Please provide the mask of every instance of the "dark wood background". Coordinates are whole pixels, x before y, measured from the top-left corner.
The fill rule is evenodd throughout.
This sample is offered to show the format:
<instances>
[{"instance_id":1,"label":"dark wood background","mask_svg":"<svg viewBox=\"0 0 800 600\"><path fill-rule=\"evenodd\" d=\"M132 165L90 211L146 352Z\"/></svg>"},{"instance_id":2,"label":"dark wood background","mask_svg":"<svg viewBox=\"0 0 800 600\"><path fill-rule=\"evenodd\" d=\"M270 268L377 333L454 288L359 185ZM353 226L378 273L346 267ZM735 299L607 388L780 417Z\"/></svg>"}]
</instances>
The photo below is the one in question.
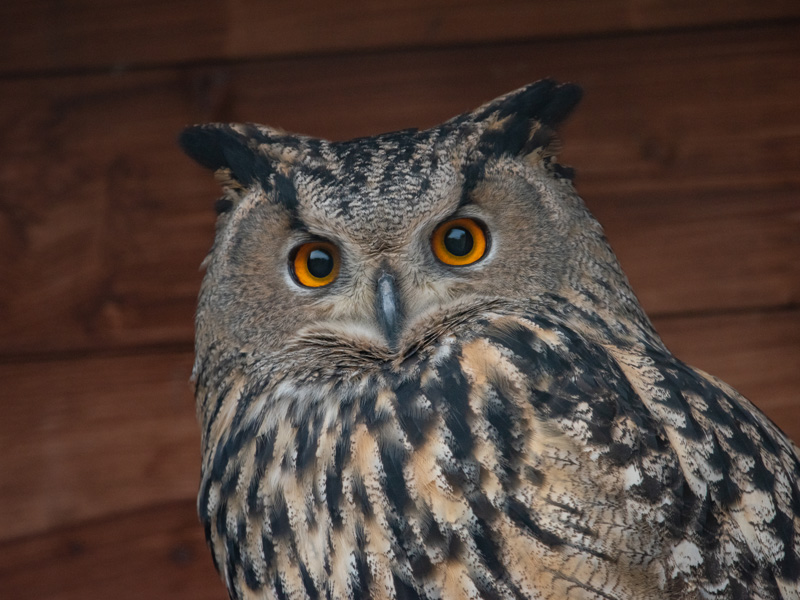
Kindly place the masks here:
<instances>
[{"instance_id":1,"label":"dark wood background","mask_svg":"<svg viewBox=\"0 0 800 600\"><path fill-rule=\"evenodd\" d=\"M199 441L189 383L193 309L201 274L198 267L211 242L216 188L210 176L180 154L174 140L183 125L206 121L248 120L338 139L413 126L426 127L542 76L582 83L586 99L564 130L563 162L578 168L577 187L604 226L640 298L669 346L684 359L725 379L753 400L794 439L800 441L800 3L795 0L604 0L472 1L440 0L179 0L9 0L0 5L0 509L0 591L14 599L152 598L219 599L226 597L203 543L193 504L199 469Z\"/></svg>"}]
</instances>

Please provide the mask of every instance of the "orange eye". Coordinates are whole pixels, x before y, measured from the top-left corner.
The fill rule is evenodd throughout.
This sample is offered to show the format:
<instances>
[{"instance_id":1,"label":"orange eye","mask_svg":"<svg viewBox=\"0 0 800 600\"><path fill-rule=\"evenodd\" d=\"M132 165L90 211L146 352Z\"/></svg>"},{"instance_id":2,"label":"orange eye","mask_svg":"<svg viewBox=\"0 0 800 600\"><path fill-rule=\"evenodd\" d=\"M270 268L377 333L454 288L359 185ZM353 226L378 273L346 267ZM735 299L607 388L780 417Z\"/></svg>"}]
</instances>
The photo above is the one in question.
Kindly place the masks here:
<instances>
[{"instance_id":1,"label":"orange eye","mask_svg":"<svg viewBox=\"0 0 800 600\"><path fill-rule=\"evenodd\" d=\"M320 287L328 285L336 279L339 269L339 251L333 244L323 241L316 241L303 244L294 251L289 263L296 280L305 287Z\"/></svg>"},{"instance_id":2,"label":"orange eye","mask_svg":"<svg viewBox=\"0 0 800 600\"><path fill-rule=\"evenodd\" d=\"M477 222L468 218L459 218L442 223L436 228L431 239L432 248L435 256L443 263L454 266L463 266L475 263L485 255L487 246L486 234L482 226Z\"/></svg>"}]
</instances>

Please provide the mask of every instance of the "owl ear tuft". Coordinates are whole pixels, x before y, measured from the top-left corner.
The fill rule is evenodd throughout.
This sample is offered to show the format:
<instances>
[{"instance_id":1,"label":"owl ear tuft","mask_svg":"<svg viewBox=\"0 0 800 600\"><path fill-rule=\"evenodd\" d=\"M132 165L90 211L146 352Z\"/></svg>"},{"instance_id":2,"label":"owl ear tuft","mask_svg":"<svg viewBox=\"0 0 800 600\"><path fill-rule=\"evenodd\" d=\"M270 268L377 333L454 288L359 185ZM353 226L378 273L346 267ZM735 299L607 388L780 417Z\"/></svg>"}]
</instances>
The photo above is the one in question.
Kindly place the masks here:
<instances>
[{"instance_id":1,"label":"owl ear tuft","mask_svg":"<svg viewBox=\"0 0 800 600\"><path fill-rule=\"evenodd\" d=\"M473 112L474 121L484 126L479 143L480 150L490 155L497 156L501 155L524 156L534 153L539 157L554 155L558 150L558 139L555 133L556 128L566 119L581 99L583 90L576 84L558 84L548 78L529 85L496 99Z\"/></svg>"},{"instance_id":2,"label":"owl ear tuft","mask_svg":"<svg viewBox=\"0 0 800 600\"><path fill-rule=\"evenodd\" d=\"M266 190L270 185L270 176L274 169L267 157L251 144L249 137L242 134L233 125L217 124L191 126L182 132L178 139L179 144L186 154L202 166L214 171L217 179L229 194L239 195L254 184L258 184Z\"/></svg>"}]
</instances>

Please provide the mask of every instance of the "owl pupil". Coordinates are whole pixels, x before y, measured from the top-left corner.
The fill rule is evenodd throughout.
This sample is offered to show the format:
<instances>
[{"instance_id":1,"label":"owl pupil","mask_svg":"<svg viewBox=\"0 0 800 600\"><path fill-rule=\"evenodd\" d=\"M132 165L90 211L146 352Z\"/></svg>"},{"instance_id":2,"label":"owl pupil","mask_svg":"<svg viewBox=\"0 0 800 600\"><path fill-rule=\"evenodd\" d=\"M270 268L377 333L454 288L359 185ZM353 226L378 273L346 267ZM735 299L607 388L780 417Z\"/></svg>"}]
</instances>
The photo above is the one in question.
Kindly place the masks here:
<instances>
[{"instance_id":1,"label":"owl pupil","mask_svg":"<svg viewBox=\"0 0 800 600\"><path fill-rule=\"evenodd\" d=\"M456 256L465 256L473 249L473 237L469 231L460 227L452 227L446 234L444 238L444 244L447 251Z\"/></svg>"},{"instance_id":2,"label":"owl pupil","mask_svg":"<svg viewBox=\"0 0 800 600\"><path fill-rule=\"evenodd\" d=\"M332 271L334 267L334 263L332 255L327 251L320 249L315 249L310 252L307 262L307 267L310 274L317 278L323 278L329 275Z\"/></svg>"}]
</instances>

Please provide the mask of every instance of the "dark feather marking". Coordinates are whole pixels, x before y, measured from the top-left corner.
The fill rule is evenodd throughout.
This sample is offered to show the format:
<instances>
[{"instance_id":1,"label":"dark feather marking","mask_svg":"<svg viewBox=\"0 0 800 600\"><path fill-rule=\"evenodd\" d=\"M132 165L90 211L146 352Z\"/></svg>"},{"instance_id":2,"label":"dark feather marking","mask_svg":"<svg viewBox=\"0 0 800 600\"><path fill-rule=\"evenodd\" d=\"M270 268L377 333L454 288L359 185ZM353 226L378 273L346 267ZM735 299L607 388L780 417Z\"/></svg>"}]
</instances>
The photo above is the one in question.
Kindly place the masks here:
<instances>
[{"instance_id":1,"label":"dark feather marking","mask_svg":"<svg viewBox=\"0 0 800 600\"><path fill-rule=\"evenodd\" d=\"M418 377L414 377L400 383L395 389L397 401L397 417L402 428L412 446L417 447L426 440L426 435L435 422L435 413L419 404L418 399L420 389Z\"/></svg>"},{"instance_id":2,"label":"dark feather marking","mask_svg":"<svg viewBox=\"0 0 800 600\"><path fill-rule=\"evenodd\" d=\"M500 579L505 578L507 574L507 570L500 558L502 553L501 549L492 536L492 531L490 525L483 519L477 518L477 528L471 533L482 560L494 577Z\"/></svg>"},{"instance_id":3,"label":"dark feather marking","mask_svg":"<svg viewBox=\"0 0 800 600\"><path fill-rule=\"evenodd\" d=\"M536 340L532 331L521 325L517 324L505 325L503 327L491 326L487 328L485 337L490 341L508 349L515 358L524 360L535 365L537 361L546 360L552 355L552 360L557 358L563 365L568 366L565 361L550 351L548 347L542 347L538 352L532 347ZM556 371L563 370L557 368Z\"/></svg>"},{"instance_id":4,"label":"dark feather marking","mask_svg":"<svg viewBox=\"0 0 800 600\"><path fill-rule=\"evenodd\" d=\"M649 501L653 503L659 502L661 498L665 487L664 482L662 479L654 477L645 471L641 471L642 482L632 487L637 490Z\"/></svg>"},{"instance_id":5,"label":"dark feather marking","mask_svg":"<svg viewBox=\"0 0 800 600\"><path fill-rule=\"evenodd\" d=\"M448 560L453 560L462 557L465 549L465 544L456 534L451 532L449 536L449 539L446 550L444 554Z\"/></svg>"},{"instance_id":6,"label":"dark feather marking","mask_svg":"<svg viewBox=\"0 0 800 600\"><path fill-rule=\"evenodd\" d=\"M358 473L354 473L352 479L352 487L354 500L356 505L364 516L369 518L373 516L373 508L369 500L363 477Z\"/></svg>"},{"instance_id":7,"label":"dark feather marking","mask_svg":"<svg viewBox=\"0 0 800 600\"><path fill-rule=\"evenodd\" d=\"M253 564L249 559L245 559L243 566L243 571L245 582L249 589L256 591L260 590L264 583L260 580Z\"/></svg>"},{"instance_id":8,"label":"dark feather marking","mask_svg":"<svg viewBox=\"0 0 800 600\"><path fill-rule=\"evenodd\" d=\"M487 577L479 577L473 577L473 581L478 591L479 595L482 600L496 600L500 595L495 585L493 580L491 580Z\"/></svg>"},{"instance_id":9,"label":"dark feather marking","mask_svg":"<svg viewBox=\"0 0 800 600\"><path fill-rule=\"evenodd\" d=\"M353 595L357 598L370 598L370 584L372 579L364 551L367 543L366 534L362 524L359 520L355 525L356 561L356 574L355 589L358 592Z\"/></svg>"},{"instance_id":10,"label":"dark feather marking","mask_svg":"<svg viewBox=\"0 0 800 600\"><path fill-rule=\"evenodd\" d=\"M449 543L448 539L450 532L443 532L435 519L433 514L429 506L422 506L420 513L419 522L420 534L425 544L439 550L444 550Z\"/></svg>"},{"instance_id":11,"label":"dark feather marking","mask_svg":"<svg viewBox=\"0 0 800 600\"><path fill-rule=\"evenodd\" d=\"M269 178L273 170L269 160L259 152L251 147L248 138L229 127L208 125L187 128L179 135L179 144L186 153L201 165L211 170L230 169L232 177L245 187L258 183L266 192L271 188Z\"/></svg>"},{"instance_id":12,"label":"dark feather marking","mask_svg":"<svg viewBox=\"0 0 800 600\"><path fill-rule=\"evenodd\" d=\"M231 388L231 383L226 381L219 390L212 414L209 418L204 433L204 439L209 439L211 429L218 415L224 400L230 392ZM224 369L224 364L219 367Z\"/></svg>"},{"instance_id":13,"label":"dark feather marking","mask_svg":"<svg viewBox=\"0 0 800 600\"><path fill-rule=\"evenodd\" d=\"M215 518L215 526L218 536L225 538L227 534L227 503L223 502L219 507L216 513Z\"/></svg>"},{"instance_id":14,"label":"dark feather marking","mask_svg":"<svg viewBox=\"0 0 800 600\"><path fill-rule=\"evenodd\" d=\"M442 472L448 484L454 490L463 493L467 492L475 487L475 482L470 479L469 475L465 472L464 465L459 461L449 461L441 464Z\"/></svg>"},{"instance_id":15,"label":"dark feather marking","mask_svg":"<svg viewBox=\"0 0 800 600\"><path fill-rule=\"evenodd\" d=\"M287 473L293 470L293 462L296 451L296 446L291 446L286 449L281 459L280 465L283 472Z\"/></svg>"},{"instance_id":16,"label":"dark feather marking","mask_svg":"<svg viewBox=\"0 0 800 600\"><path fill-rule=\"evenodd\" d=\"M528 86L499 101L497 116L501 119L512 116L522 117L527 119L539 117L548 104L557 99L557 85L553 80L545 79Z\"/></svg>"},{"instance_id":17,"label":"dark feather marking","mask_svg":"<svg viewBox=\"0 0 800 600\"><path fill-rule=\"evenodd\" d=\"M281 578L279 573L276 573L275 578L275 588L276 596L277 600L288 600L284 590Z\"/></svg>"},{"instance_id":18,"label":"dark feather marking","mask_svg":"<svg viewBox=\"0 0 800 600\"><path fill-rule=\"evenodd\" d=\"M491 502L485 494L477 487L476 490L467 496L470 507L478 519L488 522L493 522L498 514L497 508L493 506Z\"/></svg>"},{"instance_id":19,"label":"dark feather marking","mask_svg":"<svg viewBox=\"0 0 800 600\"><path fill-rule=\"evenodd\" d=\"M397 574L393 574L393 582L396 594L395 595L397 600L421 600L422 596L411 586L402 580Z\"/></svg>"},{"instance_id":20,"label":"dark feather marking","mask_svg":"<svg viewBox=\"0 0 800 600\"><path fill-rule=\"evenodd\" d=\"M317 418L313 423L307 424L299 424L296 431L297 454L295 463L297 475L300 476L315 462L317 445L320 435L321 424Z\"/></svg>"},{"instance_id":21,"label":"dark feather marking","mask_svg":"<svg viewBox=\"0 0 800 600\"><path fill-rule=\"evenodd\" d=\"M468 422L470 386L462 374L458 356L454 355L450 357L440 365L438 369L439 377L432 380L424 389L425 394L434 406L443 411L444 420L453 437L450 446L453 456L458 460L462 460L470 456L474 445L471 429Z\"/></svg>"},{"instance_id":22,"label":"dark feather marking","mask_svg":"<svg viewBox=\"0 0 800 600\"><path fill-rule=\"evenodd\" d=\"M790 580L795 577L800 573L800 558L797 550L794 546L793 537L796 532L792 517L786 514L782 510L777 510L775 518L773 522L773 529L781 539L784 545L785 551L778 564L778 568L781 576Z\"/></svg>"},{"instance_id":23,"label":"dark feather marking","mask_svg":"<svg viewBox=\"0 0 800 600\"><path fill-rule=\"evenodd\" d=\"M390 407L377 407L377 396L374 393L370 394L366 394L358 401L361 408L361 415L371 433L375 433L379 432L381 428L392 420L393 412Z\"/></svg>"},{"instance_id":24,"label":"dark feather marking","mask_svg":"<svg viewBox=\"0 0 800 600\"><path fill-rule=\"evenodd\" d=\"M406 459L405 451L402 447L388 444L380 446L380 458L385 474L385 485L387 498L397 510L398 514L402 514L410 500L403 472L403 468Z\"/></svg>"},{"instance_id":25,"label":"dark feather marking","mask_svg":"<svg viewBox=\"0 0 800 600\"><path fill-rule=\"evenodd\" d=\"M224 499L230 498L236 490L241 472L241 464L235 464L223 481L220 490L220 497Z\"/></svg>"},{"instance_id":26,"label":"dark feather marking","mask_svg":"<svg viewBox=\"0 0 800 600\"><path fill-rule=\"evenodd\" d=\"M210 525L206 532L206 540L208 545L212 550L211 554L213 566L218 573L221 573L221 566L218 560L216 555L215 548L212 543L211 539L208 535L210 532Z\"/></svg>"},{"instance_id":27,"label":"dark feather marking","mask_svg":"<svg viewBox=\"0 0 800 600\"><path fill-rule=\"evenodd\" d=\"M247 568L249 561L244 557L241 554L240 548L246 543L247 535L247 523L243 514L238 516L236 526L236 536L231 538L229 541L233 541L236 545L237 549L237 553L235 559L235 563L242 568L243 573L247 580ZM255 585L259 585L256 580Z\"/></svg>"},{"instance_id":28,"label":"dark feather marking","mask_svg":"<svg viewBox=\"0 0 800 600\"><path fill-rule=\"evenodd\" d=\"M356 558L356 578L353 597L361 599L371 598L370 588L371 574L365 557L363 552L358 552Z\"/></svg>"},{"instance_id":29,"label":"dark feather marking","mask_svg":"<svg viewBox=\"0 0 800 600\"><path fill-rule=\"evenodd\" d=\"M521 451L520 442L513 430L514 424L519 423L522 417L520 410L505 394L500 388L494 387L496 401L489 400L486 409L486 417L496 434L500 460L503 471L503 478L506 483L512 483L517 474L513 471L521 462Z\"/></svg>"},{"instance_id":30,"label":"dark feather marking","mask_svg":"<svg viewBox=\"0 0 800 600\"><path fill-rule=\"evenodd\" d=\"M254 440L257 432L260 426L260 422L255 419L244 428L234 429L235 433L223 442L219 443L215 451L214 458L208 475L212 480L221 481L225 480L225 473L229 465L233 464L243 447ZM223 489L223 496L228 494L232 490ZM231 476L226 480L230 483Z\"/></svg>"},{"instance_id":31,"label":"dark feather marking","mask_svg":"<svg viewBox=\"0 0 800 600\"><path fill-rule=\"evenodd\" d=\"M554 136L551 130L558 126L569 114L579 101L582 95L580 87L570 84L558 85L551 80L542 80L526 87L504 98L492 103L475 116L479 122L493 116L498 122L503 121L501 126L487 129L482 136L478 146L479 151L488 156L513 155L524 155L550 145ZM537 122L542 124L535 130Z\"/></svg>"},{"instance_id":32,"label":"dark feather marking","mask_svg":"<svg viewBox=\"0 0 800 600\"><path fill-rule=\"evenodd\" d=\"M298 203L297 192L295 187L291 180L286 176L280 173L276 173L274 177L274 186L275 198L279 204L286 208L292 214L296 217L299 204Z\"/></svg>"},{"instance_id":33,"label":"dark feather marking","mask_svg":"<svg viewBox=\"0 0 800 600\"><path fill-rule=\"evenodd\" d=\"M336 443L334 451L334 461L328 468L326 472L326 501L333 528L337 530L341 529L343 523L340 505L342 493L342 485L341 474L344 467L350 444L350 430L343 426L343 430Z\"/></svg>"},{"instance_id":34,"label":"dark feather marking","mask_svg":"<svg viewBox=\"0 0 800 600\"><path fill-rule=\"evenodd\" d=\"M576 173L574 168L562 165L558 163L548 160L548 167L553 174L559 179L566 180L571 182L575 180Z\"/></svg>"},{"instance_id":35,"label":"dark feather marking","mask_svg":"<svg viewBox=\"0 0 800 600\"><path fill-rule=\"evenodd\" d=\"M465 206L472 203L472 195L474 191L485 176L486 163L487 161L485 157L478 157L464 163L461 169L461 173L463 180L461 193L459 203L459 207Z\"/></svg>"},{"instance_id":36,"label":"dark feather marking","mask_svg":"<svg viewBox=\"0 0 800 600\"><path fill-rule=\"evenodd\" d=\"M406 519L403 517L390 513L387 520L391 533L390 540L392 551L399 556L404 556L408 557L411 548L413 544L413 533L410 528Z\"/></svg>"},{"instance_id":37,"label":"dark feather marking","mask_svg":"<svg viewBox=\"0 0 800 600\"><path fill-rule=\"evenodd\" d=\"M226 555L226 562L227 566L226 571L226 577L229 590L235 589L235 576L237 569L241 564L241 556L238 541L234 538L230 537L225 539Z\"/></svg>"},{"instance_id":38,"label":"dark feather marking","mask_svg":"<svg viewBox=\"0 0 800 600\"><path fill-rule=\"evenodd\" d=\"M427 555L423 552L420 552L410 557L410 565L414 576L419 580L423 579L433 571L433 565Z\"/></svg>"},{"instance_id":39,"label":"dark feather marking","mask_svg":"<svg viewBox=\"0 0 800 600\"><path fill-rule=\"evenodd\" d=\"M316 508L313 499L309 497L306 499L305 510L305 518L310 532L316 531L317 527L317 520L315 508Z\"/></svg>"},{"instance_id":40,"label":"dark feather marking","mask_svg":"<svg viewBox=\"0 0 800 600\"><path fill-rule=\"evenodd\" d=\"M200 489L198 496L198 513L201 520L207 525L210 518L209 510L210 490L213 481L209 478L202 478ZM208 540L208 532L207 530L206 534Z\"/></svg>"},{"instance_id":41,"label":"dark feather marking","mask_svg":"<svg viewBox=\"0 0 800 600\"><path fill-rule=\"evenodd\" d=\"M309 155L313 158L320 158L321 154L323 141L319 139L315 138L307 138L304 142L308 150Z\"/></svg>"},{"instance_id":42,"label":"dark feather marking","mask_svg":"<svg viewBox=\"0 0 800 600\"><path fill-rule=\"evenodd\" d=\"M303 562L298 560L298 565L303 585L309 600L318 600L319 595L315 585L309 574L307 569Z\"/></svg>"},{"instance_id":43,"label":"dark feather marking","mask_svg":"<svg viewBox=\"0 0 800 600\"><path fill-rule=\"evenodd\" d=\"M270 565L273 563L275 556L275 551L273 541L266 534L262 534L261 539L261 543L264 561L266 565Z\"/></svg>"},{"instance_id":44,"label":"dark feather marking","mask_svg":"<svg viewBox=\"0 0 800 600\"><path fill-rule=\"evenodd\" d=\"M612 462L617 467L628 464L634 458L634 447L625 443L613 442L609 445L609 449L606 455Z\"/></svg>"},{"instance_id":45,"label":"dark feather marking","mask_svg":"<svg viewBox=\"0 0 800 600\"><path fill-rule=\"evenodd\" d=\"M556 135L554 130L546 125L537 129L530 134L516 153L524 155L529 154L541 148L548 148L556 139ZM546 157L548 160L550 157Z\"/></svg>"},{"instance_id":46,"label":"dark feather marking","mask_svg":"<svg viewBox=\"0 0 800 600\"><path fill-rule=\"evenodd\" d=\"M223 197L215 201L214 205L214 209L217 215L220 215L229 212L233 207L233 201L227 197Z\"/></svg>"},{"instance_id":47,"label":"dark feather marking","mask_svg":"<svg viewBox=\"0 0 800 600\"><path fill-rule=\"evenodd\" d=\"M701 513L709 510L708 502L708 498L701 499L697 497L684 477L679 477L673 489L673 501L670 512L670 518L666 521L672 535L676 537L683 535L687 528L691 526L691 521L695 519L698 512Z\"/></svg>"},{"instance_id":48,"label":"dark feather marking","mask_svg":"<svg viewBox=\"0 0 800 600\"><path fill-rule=\"evenodd\" d=\"M274 445L277 433L277 428L273 428L258 436L256 440L255 466L257 470L263 470L273 458L274 449Z\"/></svg>"},{"instance_id":49,"label":"dark feather marking","mask_svg":"<svg viewBox=\"0 0 800 600\"><path fill-rule=\"evenodd\" d=\"M247 187L257 184L265 191L271 190L270 176L272 172L272 166L263 156L249 148L246 143L225 145L221 148L227 165L230 169L232 175L242 186Z\"/></svg>"},{"instance_id":50,"label":"dark feather marking","mask_svg":"<svg viewBox=\"0 0 800 600\"><path fill-rule=\"evenodd\" d=\"M212 525L210 520L206 518L207 519L201 519L203 522L203 524L205 539L209 547L213 548L212 533ZM215 569L219 572L219 565L217 561L215 553L212 550L211 554Z\"/></svg>"},{"instance_id":51,"label":"dark feather marking","mask_svg":"<svg viewBox=\"0 0 800 600\"><path fill-rule=\"evenodd\" d=\"M704 391L696 373L663 351L653 347L645 349L645 354L651 359L663 378L658 386L665 398L660 395L653 397L653 401L668 407L673 411L681 413L684 417L684 424L677 428L682 436L692 441L699 441L704 436L704 429L697 421L684 395L689 392L693 392L703 397Z\"/></svg>"},{"instance_id":52,"label":"dark feather marking","mask_svg":"<svg viewBox=\"0 0 800 600\"><path fill-rule=\"evenodd\" d=\"M716 434L713 433L715 440L713 457L716 459L712 466L722 473L722 478L718 481L708 483L713 491L715 500L723 507L728 508L738 502L741 497L741 491L730 476L733 469L733 465L730 456L720 448L716 440ZM757 456L754 458L756 463L754 469L765 468Z\"/></svg>"},{"instance_id":53,"label":"dark feather marking","mask_svg":"<svg viewBox=\"0 0 800 600\"><path fill-rule=\"evenodd\" d=\"M338 183L335 175L329 168L319 165L315 165L311 166L305 166L302 171L317 180L318 184L322 187L335 187Z\"/></svg>"},{"instance_id":54,"label":"dark feather marking","mask_svg":"<svg viewBox=\"0 0 800 600\"><path fill-rule=\"evenodd\" d=\"M549 418L556 419L569 415L574 411L575 403L570 399L549 392L533 389L528 401Z\"/></svg>"},{"instance_id":55,"label":"dark feather marking","mask_svg":"<svg viewBox=\"0 0 800 600\"><path fill-rule=\"evenodd\" d=\"M549 531L542 529L538 523L533 519L528 508L517 500L512 498L507 501L507 512L510 518L519 526L523 528L539 541L550 547L555 547L565 544L563 540L555 534Z\"/></svg>"},{"instance_id":56,"label":"dark feather marking","mask_svg":"<svg viewBox=\"0 0 800 600\"><path fill-rule=\"evenodd\" d=\"M529 465L526 465L523 472L527 481L538 487L542 485L545 481L545 477L543 472Z\"/></svg>"},{"instance_id":57,"label":"dark feather marking","mask_svg":"<svg viewBox=\"0 0 800 600\"><path fill-rule=\"evenodd\" d=\"M376 416L375 413L375 406L377 399L373 386L371 393L366 393L362 395L357 399L358 411L357 411L359 415L368 426L375 423Z\"/></svg>"},{"instance_id":58,"label":"dark feather marking","mask_svg":"<svg viewBox=\"0 0 800 600\"><path fill-rule=\"evenodd\" d=\"M270 529L272 537L275 540L288 536L291 532L291 528L285 500L281 493L276 493L272 503L268 507L267 516L269 520Z\"/></svg>"}]
</instances>

